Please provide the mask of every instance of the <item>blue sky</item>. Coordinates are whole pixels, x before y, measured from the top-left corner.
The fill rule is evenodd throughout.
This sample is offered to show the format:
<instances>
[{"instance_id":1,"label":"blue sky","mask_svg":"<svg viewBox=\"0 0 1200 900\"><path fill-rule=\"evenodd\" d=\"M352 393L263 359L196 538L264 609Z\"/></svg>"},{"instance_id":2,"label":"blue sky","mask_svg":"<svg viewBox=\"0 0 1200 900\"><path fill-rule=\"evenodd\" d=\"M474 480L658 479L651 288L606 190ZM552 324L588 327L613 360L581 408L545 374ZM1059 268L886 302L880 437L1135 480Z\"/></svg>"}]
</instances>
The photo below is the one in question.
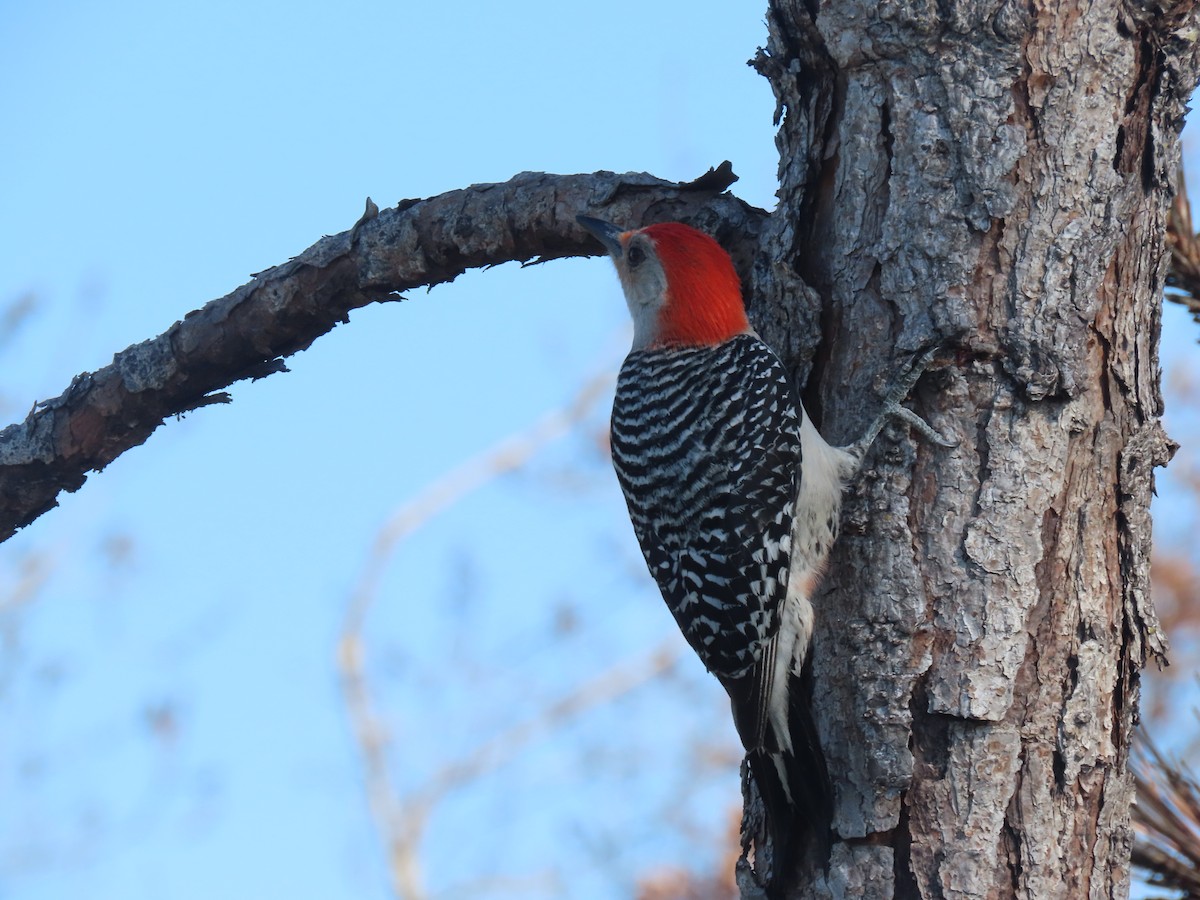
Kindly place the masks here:
<instances>
[{"instance_id":1,"label":"blue sky","mask_svg":"<svg viewBox=\"0 0 1200 900\"><path fill-rule=\"evenodd\" d=\"M362 769L338 685L335 651L346 605L380 526L428 483L572 400L589 377L618 365L626 338L625 309L606 263L580 260L470 274L404 303L366 309L288 363L292 373L233 388L234 403L174 420L0 550L0 709L0 898L386 897L386 866L363 792ZM766 37L761 12L728 4L392 3L4 4L0 32L0 312L29 296L33 311L0 347L0 412L6 422L195 308L355 221L368 194L381 206L529 171L641 170L684 181L728 157L741 177L736 192L758 206L772 205L776 159L769 85L744 64ZM367 624L368 672L390 731L390 772L405 795L490 738L608 672L682 643L642 570L612 473L596 444L608 411L602 400L576 432L439 516L397 550ZM732 732L720 692L686 653L666 678L564 722L437 806L421 846L425 885L433 896L630 896L634 879L660 865L711 866L736 798ZM1173 311L1168 359L1192 352L1193 327ZM27 604L9 601L28 572L46 573Z\"/></svg>"},{"instance_id":2,"label":"blue sky","mask_svg":"<svg viewBox=\"0 0 1200 900\"><path fill-rule=\"evenodd\" d=\"M588 379L620 362L626 312L610 269L595 259L473 273L405 303L367 309L289 362L291 374L233 388L234 404L174 420L0 550L0 592L9 596L31 564L49 573L30 603L0 612L0 797L0 898L388 897L386 872L338 682L335 651L346 605L380 525L430 481L571 400ZM524 171L642 170L684 180L731 158L745 199L769 206L774 191L773 101L767 84L744 64L765 36L760 13L680 1L614 9L546 3L446 4L4 4L0 44L0 110L9 126L0 153L0 309L30 296L34 311L0 349L0 411L8 422L131 344L356 220L368 195L382 206ZM369 675L391 733L390 768L402 794L421 788L446 764L617 666L637 666L664 641L682 643L643 574L616 485L595 441L607 418L602 400L580 431L437 518L398 550L366 627ZM705 866L717 855L737 786L731 764L678 763L681 747L734 745L720 692L687 656L664 681L571 719L437 805L421 850L430 895L628 897L635 878L662 864Z\"/></svg>"}]
</instances>

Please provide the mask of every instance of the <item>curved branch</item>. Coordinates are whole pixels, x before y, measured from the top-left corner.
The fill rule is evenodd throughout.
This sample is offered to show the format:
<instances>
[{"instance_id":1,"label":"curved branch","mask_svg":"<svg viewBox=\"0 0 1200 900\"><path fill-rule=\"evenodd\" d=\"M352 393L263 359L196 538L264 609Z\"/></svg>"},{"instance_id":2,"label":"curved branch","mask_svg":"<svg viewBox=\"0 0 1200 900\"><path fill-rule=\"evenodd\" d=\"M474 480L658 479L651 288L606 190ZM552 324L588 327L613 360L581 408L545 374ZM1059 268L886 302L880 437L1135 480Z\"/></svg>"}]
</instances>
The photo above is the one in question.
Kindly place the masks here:
<instances>
[{"instance_id":1,"label":"curved branch","mask_svg":"<svg viewBox=\"0 0 1200 900\"><path fill-rule=\"evenodd\" d=\"M0 431L0 542L56 505L59 492L79 489L90 472L100 470L123 452L144 442L167 417L231 399L222 390L238 380L287 371L282 359L305 348L365 304L395 299L403 290L449 282L467 269L509 262L597 255L601 248L574 222L577 212L598 212L613 220L638 224L673 219L692 222L725 242L745 273L765 214L723 191L736 179L728 162L690 183L674 183L641 173L567 175L523 173L502 184L482 184L421 200L407 200L381 212L368 199L367 212L351 230L326 237L289 262L257 274L251 282L185 316L159 336L117 353L109 367L77 376L59 398L37 404L24 421Z\"/></svg>"}]
</instances>

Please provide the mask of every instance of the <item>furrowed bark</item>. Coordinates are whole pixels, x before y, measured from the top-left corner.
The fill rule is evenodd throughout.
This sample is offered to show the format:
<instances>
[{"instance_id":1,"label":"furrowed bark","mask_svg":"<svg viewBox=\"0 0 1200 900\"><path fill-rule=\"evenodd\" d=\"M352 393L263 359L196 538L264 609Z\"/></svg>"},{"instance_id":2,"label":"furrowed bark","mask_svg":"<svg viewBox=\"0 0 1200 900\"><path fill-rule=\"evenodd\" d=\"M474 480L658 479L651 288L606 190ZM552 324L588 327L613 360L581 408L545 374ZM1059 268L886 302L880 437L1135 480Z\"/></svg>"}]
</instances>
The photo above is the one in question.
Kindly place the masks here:
<instances>
[{"instance_id":1,"label":"furrowed bark","mask_svg":"<svg viewBox=\"0 0 1200 900\"><path fill-rule=\"evenodd\" d=\"M601 248L575 221L576 213L591 212L638 226L664 220L685 220L717 236L746 271L765 214L723 191L737 179L727 162L690 183L673 183L641 173L600 173L565 176L526 172L503 184L482 184L379 211L369 200L367 213L351 230L324 238L289 262L257 274L253 281L185 316L159 336L115 354L112 364L96 372L78 375L60 397L37 404L25 420L0 431L0 541L56 505L59 492L78 490L90 472L100 470L126 450L143 443L165 419L209 404L230 402L223 389L240 380L287 371L282 359L303 349L367 303L399 299L399 292L449 282L467 269L509 262L597 255Z\"/></svg>"},{"instance_id":2,"label":"furrowed bark","mask_svg":"<svg viewBox=\"0 0 1200 900\"><path fill-rule=\"evenodd\" d=\"M1166 463L1173 447L1161 428L1157 347L1167 262L1163 241L1186 101L1196 83L1196 10L1190 1L1155 6L1116 2L773 2L769 12L770 42L754 63L771 81L781 109L781 206L766 225L753 287L766 337L785 351L800 375L812 371L805 399L827 438L848 443L875 414L880 390L907 355L936 342L945 346L943 365L920 382L911 406L960 444L951 451L918 442L898 429L877 444L847 505L843 535L817 603L816 706L837 787L836 842L829 870L798 873L795 897L1116 898L1128 894L1132 784L1127 765L1141 666L1166 650L1148 594L1152 468ZM790 297L790 315L765 312Z\"/></svg>"}]
</instances>

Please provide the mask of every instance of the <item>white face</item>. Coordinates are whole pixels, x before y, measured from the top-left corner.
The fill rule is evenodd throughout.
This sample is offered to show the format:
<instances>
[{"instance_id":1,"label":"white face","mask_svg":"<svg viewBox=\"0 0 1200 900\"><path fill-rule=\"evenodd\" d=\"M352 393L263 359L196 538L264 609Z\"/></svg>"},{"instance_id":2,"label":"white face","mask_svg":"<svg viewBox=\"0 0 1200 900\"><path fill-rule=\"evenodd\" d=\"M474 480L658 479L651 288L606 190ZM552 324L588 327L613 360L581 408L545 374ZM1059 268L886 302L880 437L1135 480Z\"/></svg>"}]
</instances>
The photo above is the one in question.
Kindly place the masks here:
<instances>
[{"instance_id":1,"label":"white face","mask_svg":"<svg viewBox=\"0 0 1200 900\"><path fill-rule=\"evenodd\" d=\"M618 257L613 257L634 326L633 350L648 347L657 337L659 329L659 313L666 304L667 278L651 241L645 234L635 233L624 243L623 253Z\"/></svg>"}]
</instances>

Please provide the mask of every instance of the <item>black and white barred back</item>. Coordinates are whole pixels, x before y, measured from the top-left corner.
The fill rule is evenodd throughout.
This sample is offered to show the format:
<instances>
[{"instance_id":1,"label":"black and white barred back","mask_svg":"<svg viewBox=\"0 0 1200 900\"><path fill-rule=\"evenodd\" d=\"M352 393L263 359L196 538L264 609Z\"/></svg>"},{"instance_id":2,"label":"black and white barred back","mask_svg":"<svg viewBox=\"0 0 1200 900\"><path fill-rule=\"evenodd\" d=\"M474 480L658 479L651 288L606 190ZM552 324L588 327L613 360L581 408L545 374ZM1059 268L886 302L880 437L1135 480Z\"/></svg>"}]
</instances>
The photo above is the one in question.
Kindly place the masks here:
<instances>
[{"instance_id":1,"label":"black and white barred back","mask_svg":"<svg viewBox=\"0 0 1200 900\"><path fill-rule=\"evenodd\" d=\"M800 484L802 412L782 365L773 352L753 334L742 334L714 347L668 347L634 351L627 357L619 376L612 418L612 456L634 528L649 568L687 640L710 671L725 680L742 678L758 663L779 626L779 611L786 596L792 536L792 516Z\"/></svg>"}]
</instances>

